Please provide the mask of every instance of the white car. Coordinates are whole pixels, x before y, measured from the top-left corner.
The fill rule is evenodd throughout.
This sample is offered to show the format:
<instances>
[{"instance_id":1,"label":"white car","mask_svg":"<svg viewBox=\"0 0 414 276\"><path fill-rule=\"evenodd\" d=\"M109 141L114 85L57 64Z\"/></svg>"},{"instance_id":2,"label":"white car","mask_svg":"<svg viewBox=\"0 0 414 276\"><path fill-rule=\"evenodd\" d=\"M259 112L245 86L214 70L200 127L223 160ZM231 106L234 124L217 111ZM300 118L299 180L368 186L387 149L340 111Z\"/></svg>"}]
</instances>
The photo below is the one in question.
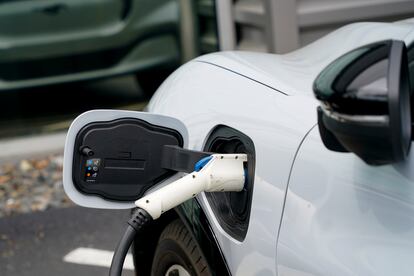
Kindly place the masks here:
<instances>
[{"instance_id":1,"label":"white car","mask_svg":"<svg viewBox=\"0 0 414 276\"><path fill-rule=\"evenodd\" d=\"M314 275L413 275L414 268L414 155L410 153L412 116L410 80L414 75L414 19L393 23L359 23L348 25L301 49L285 55L241 52L221 52L200 57L182 66L165 81L150 101L146 113L122 111L91 111L76 118L69 131L65 151L64 185L69 196L79 205L102 208L133 208L134 201L154 192L151 188L162 182L166 187L188 172L188 166L207 152L224 154L241 153L247 154L245 181L242 192L202 192L172 210L161 209L162 215L148 225L135 237L133 251L137 275L263 275L305 276ZM183 150L166 154L165 145L172 145ZM94 161L97 168L89 167Z\"/></svg>"}]
</instances>

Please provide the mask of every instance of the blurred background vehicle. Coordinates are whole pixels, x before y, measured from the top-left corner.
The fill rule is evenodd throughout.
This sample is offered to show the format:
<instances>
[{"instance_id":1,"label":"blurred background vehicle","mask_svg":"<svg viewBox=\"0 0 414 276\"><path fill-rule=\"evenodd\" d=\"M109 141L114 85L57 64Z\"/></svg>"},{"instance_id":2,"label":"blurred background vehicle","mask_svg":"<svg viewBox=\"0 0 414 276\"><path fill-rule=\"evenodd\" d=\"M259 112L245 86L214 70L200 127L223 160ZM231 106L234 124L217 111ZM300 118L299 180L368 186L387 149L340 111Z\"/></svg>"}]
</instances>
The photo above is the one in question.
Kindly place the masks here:
<instances>
[{"instance_id":1,"label":"blurred background vehicle","mask_svg":"<svg viewBox=\"0 0 414 276\"><path fill-rule=\"evenodd\" d=\"M194 44L187 30L180 32L180 24L186 25L192 22L191 14L181 15L190 8L179 9L187 1L165 0L155 0L151 1L141 0L99 0L76 1L72 0L61 0L57 1L2 1L0 13L0 36L1 40L0 57L0 90L32 87L103 78L134 73L143 91L149 94L155 90L163 79L180 64L183 56L188 56L189 47L181 47L181 38Z\"/></svg>"},{"instance_id":2,"label":"blurred background vehicle","mask_svg":"<svg viewBox=\"0 0 414 276\"><path fill-rule=\"evenodd\" d=\"M0 126L0 138L3 138L65 130L69 126L69 121L85 110L96 108L105 108L142 109L146 101L166 77L182 63L202 54L218 50L215 4L213 0L194 1L190 0L90 0L86 1L58 0L32 0L16 1L2 0L0 4L0 101L1 107Z\"/></svg>"},{"instance_id":3,"label":"blurred background vehicle","mask_svg":"<svg viewBox=\"0 0 414 276\"><path fill-rule=\"evenodd\" d=\"M63 256L81 246L112 250L117 241L116 227L123 218L116 212L110 214L81 210L74 207L64 208L72 205L63 195L61 179L62 162L61 158L67 127L76 116L87 110L100 108L142 110L152 94L167 75L181 64L197 56L219 50L244 50L277 53L285 53L310 43L329 32L345 24L360 21L397 21L414 16L414 0L135 0L0 0L0 275L55 275L100 275L107 271L89 266L70 265L63 262ZM80 222L64 228L57 218ZM83 232L78 240L71 240L70 232ZM108 227L107 220L113 220L113 226Z\"/></svg>"}]
</instances>

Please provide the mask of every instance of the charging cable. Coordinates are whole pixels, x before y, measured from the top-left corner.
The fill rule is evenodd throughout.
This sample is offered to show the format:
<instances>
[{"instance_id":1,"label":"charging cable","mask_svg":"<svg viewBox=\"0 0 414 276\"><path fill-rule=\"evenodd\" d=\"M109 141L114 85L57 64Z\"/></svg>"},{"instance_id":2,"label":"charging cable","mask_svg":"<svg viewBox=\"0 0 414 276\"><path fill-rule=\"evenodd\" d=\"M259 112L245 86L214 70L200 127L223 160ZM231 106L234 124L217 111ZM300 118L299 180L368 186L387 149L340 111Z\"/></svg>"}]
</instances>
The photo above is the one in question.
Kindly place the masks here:
<instances>
[{"instance_id":1,"label":"charging cable","mask_svg":"<svg viewBox=\"0 0 414 276\"><path fill-rule=\"evenodd\" d=\"M149 222L157 219L165 212L173 208L203 192L238 192L243 190L245 181L245 174L244 165L247 160L247 154L213 154L198 161L195 165L193 172L157 190L153 191L136 201L135 204L138 208L134 212L131 218L128 222L128 226L115 251L112 261L109 274L111 276L121 276L124 261L128 251L137 233Z\"/></svg>"}]
</instances>

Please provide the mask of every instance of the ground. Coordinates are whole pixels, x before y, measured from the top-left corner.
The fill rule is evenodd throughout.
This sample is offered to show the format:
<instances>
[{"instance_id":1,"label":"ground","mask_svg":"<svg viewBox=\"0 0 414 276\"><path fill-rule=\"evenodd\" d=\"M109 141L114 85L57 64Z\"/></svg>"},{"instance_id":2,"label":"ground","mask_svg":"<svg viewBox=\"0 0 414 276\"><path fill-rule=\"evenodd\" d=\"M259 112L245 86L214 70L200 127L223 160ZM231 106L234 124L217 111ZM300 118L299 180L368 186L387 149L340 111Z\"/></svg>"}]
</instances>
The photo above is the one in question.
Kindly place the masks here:
<instances>
[{"instance_id":1,"label":"ground","mask_svg":"<svg viewBox=\"0 0 414 276\"><path fill-rule=\"evenodd\" d=\"M27 213L38 211L43 211L51 208L55 208L72 206L73 204L66 196L63 190L62 177L63 157L60 153L53 155L7 162L0 165L0 198L5 199L0 202L0 218L16 214Z\"/></svg>"},{"instance_id":2,"label":"ground","mask_svg":"<svg viewBox=\"0 0 414 276\"><path fill-rule=\"evenodd\" d=\"M82 276L105 275L109 272L107 266L87 265L65 262L64 257L77 248L93 248L112 252L124 228L129 215L128 211L106 211L73 207L68 208L50 209L42 212L38 211L33 213L11 216L0 219L0 267L2 276L27 275L73 275ZM124 275L134 275L132 270L125 270Z\"/></svg>"}]
</instances>

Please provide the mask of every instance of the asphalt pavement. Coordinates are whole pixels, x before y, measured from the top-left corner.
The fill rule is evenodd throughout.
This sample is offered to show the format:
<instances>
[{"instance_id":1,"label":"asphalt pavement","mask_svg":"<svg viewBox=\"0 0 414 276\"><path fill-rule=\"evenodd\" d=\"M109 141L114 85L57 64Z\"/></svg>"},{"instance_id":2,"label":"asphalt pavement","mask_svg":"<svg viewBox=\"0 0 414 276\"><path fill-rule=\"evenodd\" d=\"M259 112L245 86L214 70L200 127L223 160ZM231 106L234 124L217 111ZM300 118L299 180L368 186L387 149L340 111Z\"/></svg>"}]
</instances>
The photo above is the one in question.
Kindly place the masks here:
<instances>
[{"instance_id":1,"label":"asphalt pavement","mask_svg":"<svg viewBox=\"0 0 414 276\"><path fill-rule=\"evenodd\" d=\"M97 265L69 263L64 261L64 257L78 248L90 248L112 252L123 231L130 212L123 210L118 211L89 209L78 207L70 207L8 217L0 219L0 275L4 276L29 275L59 275L64 276L75 275L80 276L107 275L109 268ZM124 270L124 275L134 275L133 270Z\"/></svg>"}]
</instances>

